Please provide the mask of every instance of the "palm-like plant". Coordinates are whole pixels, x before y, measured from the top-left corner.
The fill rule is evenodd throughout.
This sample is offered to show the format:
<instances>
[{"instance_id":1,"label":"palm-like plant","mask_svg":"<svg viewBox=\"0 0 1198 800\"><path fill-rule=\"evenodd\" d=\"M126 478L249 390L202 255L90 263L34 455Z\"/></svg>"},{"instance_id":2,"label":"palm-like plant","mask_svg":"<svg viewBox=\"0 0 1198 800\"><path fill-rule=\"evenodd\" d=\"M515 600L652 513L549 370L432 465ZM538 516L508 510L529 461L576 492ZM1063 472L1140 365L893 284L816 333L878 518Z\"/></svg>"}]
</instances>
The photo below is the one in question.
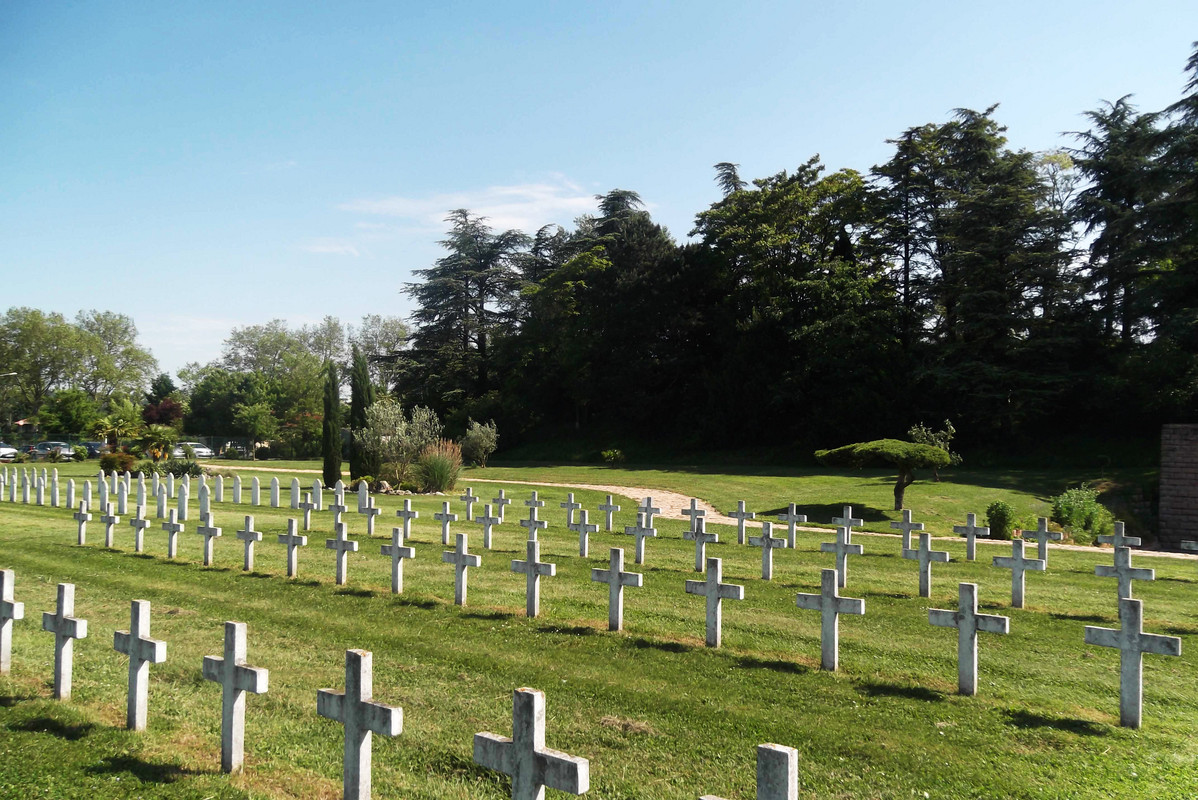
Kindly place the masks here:
<instances>
[{"instance_id":1,"label":"palm-like plant","mask_svg":"<svg viewBox=\"0 0 1198 800\"><path fill-rule=\"evenodd\" d=\"M146 427L142 437L142 444L147 455L156 462L169 456L174 445L178 440L178 435L174 428L165 425L151 424Z\"/></svg>"}]
</instances>

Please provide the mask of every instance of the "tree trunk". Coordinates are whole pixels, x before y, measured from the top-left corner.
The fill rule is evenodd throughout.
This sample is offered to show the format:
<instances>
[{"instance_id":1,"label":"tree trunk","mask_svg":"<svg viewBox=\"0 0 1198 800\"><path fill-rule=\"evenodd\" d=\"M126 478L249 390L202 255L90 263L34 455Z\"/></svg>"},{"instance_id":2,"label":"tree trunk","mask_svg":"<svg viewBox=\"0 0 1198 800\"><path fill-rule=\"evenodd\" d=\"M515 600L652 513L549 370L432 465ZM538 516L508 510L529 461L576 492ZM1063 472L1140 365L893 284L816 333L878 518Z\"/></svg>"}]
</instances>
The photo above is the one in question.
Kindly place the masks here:
<instances>
[{"instance_id":1,"label":"tree trunk","mask_svg":"<svg viewBox=\"0 0 1198 800\"><path fill-rule=\"evenodd\" d=\"M894 490L894 511L901 511L904 507L904 499L905 489L914 482L914 475L912 469L905 467L900 467Z\"/></svg>"}]
</instances>

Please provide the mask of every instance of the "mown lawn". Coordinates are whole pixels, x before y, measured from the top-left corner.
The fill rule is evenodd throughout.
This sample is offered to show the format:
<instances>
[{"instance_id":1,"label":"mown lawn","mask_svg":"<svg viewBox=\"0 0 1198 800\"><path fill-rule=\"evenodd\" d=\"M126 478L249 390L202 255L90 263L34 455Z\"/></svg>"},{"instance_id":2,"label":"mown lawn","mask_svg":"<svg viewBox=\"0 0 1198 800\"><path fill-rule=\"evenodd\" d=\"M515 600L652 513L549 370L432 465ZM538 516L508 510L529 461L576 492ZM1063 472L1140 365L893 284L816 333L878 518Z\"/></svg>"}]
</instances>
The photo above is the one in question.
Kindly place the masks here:
<instances>
[{"instance_id":1,"label":"mown lawn","mask_svg":"<svg viewBox=\"0 0 1198 800\"><path fill-rule=\"evenodd\" d=\"M818 533L801 534L796 551L778 551L773 582L760 581L760 550L737 546L731 528L708 553L724 559L725 580L745 585L746 600L724 602L724 648L703 648L703 599L683 593L683 581L693 576L694 545L681 539L682 522L660 521L644 568L632 567L632 536L592 535L591 558L578 558L577 537L563 528L565 490L540 489L549 523L541 558L556 562L558 575L543 581L542 618L523 618L523 576L509 572L509 559L523 557L523 512L510 507L492 552L483 551L478 525L455 523L454 531L468 531L482 567L471 571L469 607L453 607L453 568L440 562L439 498L416 498L415 561L406 563L404 595L389 594L389 560L377 553L393 522L397 498L378 498L384 510L375 540L350 557L349 587L334 586L332 553L322 547L332 530L328 512L316 515L297 581L284 578L284 548L274 542L290 511L221 504L215 509L226 536L216 543L216 567L201 566L194 519L182 537L179 560L166 560L165 533L147 532L148 553L133 555L130 528L121 523L116 550L102 548L102 527L93 521L87 547L75 547L75 525L65 510L0 504L0 566L14 570L27 618L14 624L13 675L0 681L0 797L329 798L339 796L342 728L315 713L316 689L343 687L344 649L363 648L374 652L376 699L404 707L405 733L393 740L375 739L374 796L408 798L504 798L509 782L471 765L471 740L476 731L510 732L511 690L530 685L548 693L548 745L591 760L592 798L694 798L707 792L730 798L753 798L754 746L767 740L796 747L800 753L800 795L807 798L1189 798L1198 794L1198 565L1192 560L1137 557L1137 566L1155 566L1155 583L1137 582L1147 630L1183 636L1183 657L1146 657L1144 729L1118 728L1118 654L1082 642L1085 624L1117 625L1114 581L1092 576L1110 554L1052 551L1049 573L1029 575L1027 610L1009 610L1010 573L988 565L1007 546L980 543L978 562L965 563L963 544L944 543L954 562L936 566L930 601L918 597L915 562L900 560L897 538L860 536L867 554L850 561L848 595L866 598L866 616L844 618L839 675L819 672L819 614L795 608L794 593L818 591L819 569L833 565ZM249 663L271 669L269 695L249 697L245 775L229 779L219 773L219 688L199 675L203 655L220 654L223 624L229 618L249 624ZM927 607L955 608L958 580L978 582L983 608L1012 617L1010 636L982 635L979 697L955 696L955 632L927 624ZM153 635L168 642L168 662L151 668L150 726L145 735L122 731L127 661L112 649L112 630L128 627L129 600L153 602ZM90 638L77 642L74 698L68 704L49 701L53 638L39 629L41 612L52 609L56 582L77 583L77 615L89 619ZM606 631L606 587L589 581L591 566L605 566L609 546L625 546L630 568L645 573L645 588L627 590L625 633ZM258 547L257 573L241 572L242 545L233 535L249 512L266 538ZM800 501L801 476L761 507ZM561 472L522 470L525 480L559 480ZM736 497L753 490L747 481L708 498ZM575 492L594 517L601 495ZM364 519L350 512L350 533L364 540ZM673 487L718 485L682 474ZM948 497L960 486L959 478L934 487ZM845 496L855 507L876 507L868 498ZM505 486L510 497L527 497L527 490ZM617 526L633 522L629 510L617 515ZM825 497L818 504L834 508L841 496Z\"/></svg>"}]
</instances>

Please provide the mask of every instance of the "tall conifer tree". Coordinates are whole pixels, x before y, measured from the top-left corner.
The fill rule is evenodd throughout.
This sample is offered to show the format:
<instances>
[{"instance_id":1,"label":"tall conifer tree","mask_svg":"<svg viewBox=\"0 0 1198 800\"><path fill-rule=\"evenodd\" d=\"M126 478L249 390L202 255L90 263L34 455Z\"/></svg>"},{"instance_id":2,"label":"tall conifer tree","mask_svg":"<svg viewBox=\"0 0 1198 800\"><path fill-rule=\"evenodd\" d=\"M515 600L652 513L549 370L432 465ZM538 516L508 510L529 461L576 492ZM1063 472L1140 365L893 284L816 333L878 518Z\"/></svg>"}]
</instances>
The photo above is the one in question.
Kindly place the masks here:
<instances>
[{"instance_id":1,"label":"tall conifer tree","mask_svg":"<svg viewBox=\"0 0 1198 800\"><path fill-rule=\"evenodd\" d=\"M363 430L367 425L367 410L375 401L375 388L371 381L367 360L356 344L352 350L351 383L351 398L349 424L351 431ZM378 464L375 455L359 446L355 437L350 438L350 465L351 481L363 476L376 477L378 470Z\"/></svg>"},{"instance_id":2,"label":"tall conifer tree","mask_svg":"<svg viewBox=\"0 0 1198 800\"><path fill-rule=\"evenodd\" d=\"M329 486L333 485L341 478L341 412L338 371L335 363L329 360L326 370L326 380L324 394L324 413L322 426L323 482Z\"/></svg>"}]
</instances>

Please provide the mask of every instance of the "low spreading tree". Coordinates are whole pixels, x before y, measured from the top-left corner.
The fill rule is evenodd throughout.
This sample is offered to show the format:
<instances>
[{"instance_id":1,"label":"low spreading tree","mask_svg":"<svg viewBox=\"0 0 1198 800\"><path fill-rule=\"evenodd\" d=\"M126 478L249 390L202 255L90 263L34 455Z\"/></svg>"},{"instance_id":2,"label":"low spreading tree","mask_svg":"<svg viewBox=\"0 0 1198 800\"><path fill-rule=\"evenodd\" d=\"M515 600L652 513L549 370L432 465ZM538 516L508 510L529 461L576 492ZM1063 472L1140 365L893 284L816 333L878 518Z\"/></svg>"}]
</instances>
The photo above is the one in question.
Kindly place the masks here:
<instances>
[{"instance_id":1,"label":"low spreading tree","mask_svg":"<svg viewBox=\"0 0 1198 800\"><path fill-rule=\"evenodd\" d=\"M947 451L934 446L892 439L882 439L852 444L833 449L815 451L815 457L820 463L830 466L864 467L893 465L899 469L894 490L894 510L903 510L905 489L914 482L916 469L939 469L951 464L951 455Z\"/></svg>"}]
</instances>

